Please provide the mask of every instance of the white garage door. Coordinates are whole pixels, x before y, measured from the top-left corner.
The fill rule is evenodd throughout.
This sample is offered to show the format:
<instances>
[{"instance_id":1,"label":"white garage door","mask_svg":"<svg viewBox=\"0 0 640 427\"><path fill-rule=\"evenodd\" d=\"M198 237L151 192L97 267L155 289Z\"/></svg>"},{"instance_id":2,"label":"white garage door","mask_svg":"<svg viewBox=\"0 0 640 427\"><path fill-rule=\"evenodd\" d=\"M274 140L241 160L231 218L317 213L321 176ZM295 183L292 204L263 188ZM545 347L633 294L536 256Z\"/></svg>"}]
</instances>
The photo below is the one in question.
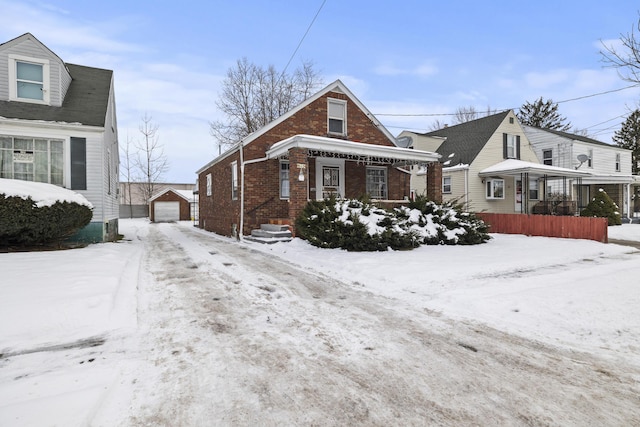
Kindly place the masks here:
<instances>
[{"instance_id":1,"label":"white garage door","mask_svg":"<svg viewBox=\"0 0 640 427\"><path fill-rule=\"evenodd\" d=\"M179 221L180 210L179 201L171 201L167 202L154 202L154 222L162 222Z\"/></svg>"}]
</instances>

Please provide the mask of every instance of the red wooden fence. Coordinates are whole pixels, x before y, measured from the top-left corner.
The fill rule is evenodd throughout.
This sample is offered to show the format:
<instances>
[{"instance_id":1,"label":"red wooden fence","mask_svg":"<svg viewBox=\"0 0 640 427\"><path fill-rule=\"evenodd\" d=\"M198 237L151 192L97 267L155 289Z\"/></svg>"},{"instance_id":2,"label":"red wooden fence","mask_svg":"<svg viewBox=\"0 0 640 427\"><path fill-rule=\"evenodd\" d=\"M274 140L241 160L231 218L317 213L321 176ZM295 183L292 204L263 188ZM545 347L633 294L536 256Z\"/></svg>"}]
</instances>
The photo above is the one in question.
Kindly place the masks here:
<instances>
[{"instance_id":1,"label":"red wooden fence","mask_svg":"<svg viewBox=\"0 0 640 427\"><path fill-rule=\"evenodd\" d=\"M477 213L479 217L490 226L489 232L507 234L522 234L532 236L539 236L594 240L604 243L608 243L608 220L604 218L564 216L511 214Z\"/></svg>"}]
</instances>

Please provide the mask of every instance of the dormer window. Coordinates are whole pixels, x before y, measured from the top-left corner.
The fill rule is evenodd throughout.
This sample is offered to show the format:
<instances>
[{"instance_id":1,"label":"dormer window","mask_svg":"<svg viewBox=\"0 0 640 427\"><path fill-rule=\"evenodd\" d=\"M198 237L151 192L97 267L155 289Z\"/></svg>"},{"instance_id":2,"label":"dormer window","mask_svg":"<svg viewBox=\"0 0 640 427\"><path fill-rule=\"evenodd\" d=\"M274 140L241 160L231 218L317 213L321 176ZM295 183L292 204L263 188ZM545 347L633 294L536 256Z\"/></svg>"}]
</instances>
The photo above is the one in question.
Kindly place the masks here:
<instances>
[{"instance_id":1,"label":"dormer window","mask_svg":"<svg viewBox=\"0 0 640 427\"><path fill-rule=\"evenodd\" d=\"M49 104L49 64L48 60L43 60L14 55L9 55L10 98L10 100L17 101L40 103Z\"/></svg>"},{"instance_id":2,"label":"dormer window","mask_svg":"<svg viewBox=\"0 0 640 427\"><path fill-rule=\"evenodd\" d=\"M336 135L345 136L347 135L346 126L346 113L347 105L346 101L342 100L332 99L328 99L328 133Z\"/></svg>"}]
</instances>

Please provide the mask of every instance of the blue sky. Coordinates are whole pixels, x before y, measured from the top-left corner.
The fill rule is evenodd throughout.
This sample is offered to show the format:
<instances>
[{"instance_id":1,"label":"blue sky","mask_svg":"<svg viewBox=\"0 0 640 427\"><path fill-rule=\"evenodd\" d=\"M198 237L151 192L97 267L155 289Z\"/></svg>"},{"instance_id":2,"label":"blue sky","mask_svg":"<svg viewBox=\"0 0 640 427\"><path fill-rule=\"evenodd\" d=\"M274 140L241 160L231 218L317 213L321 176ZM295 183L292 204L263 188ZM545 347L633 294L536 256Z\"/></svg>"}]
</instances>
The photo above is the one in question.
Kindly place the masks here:
<instances>
[{"instance_id":1,"label":"blue sky","mask_svg":"<svg viewBox=\"0 0 640 427\"><path fill-rule=\"evenodd\" d=\"M225 72L241 57L262 66L274 65L279 71L285 67L320 7L319 14L288 68L292 71L304 61L313 61L326 84L339 77L394 135L406 129L426 131L435 120L451 124L451 116L424 116L454 113L457 108L473 106L477 110L516 108L541 96L557 102L619 89L631 85L620 78L614 69L604 67L599 54L601 42L614 43L638 22L640 6L629 0L506 2L453 1L449 2L415 1L388 2L351 0L259 1L124 1L94 2L74 0L51 1L0 1L0 43L29 31L66 62L114 70L120 143L141 138L137 128L145 112L159 125L158 135L171 164L165 181L194 182L196 170L217 155L217 148L208 130L208 121L221 118L215 104ZM576 127L587 131L605 143L640 99L640 87L633 88L559 104L559 111Z\"/></svg>"}]
</instances>

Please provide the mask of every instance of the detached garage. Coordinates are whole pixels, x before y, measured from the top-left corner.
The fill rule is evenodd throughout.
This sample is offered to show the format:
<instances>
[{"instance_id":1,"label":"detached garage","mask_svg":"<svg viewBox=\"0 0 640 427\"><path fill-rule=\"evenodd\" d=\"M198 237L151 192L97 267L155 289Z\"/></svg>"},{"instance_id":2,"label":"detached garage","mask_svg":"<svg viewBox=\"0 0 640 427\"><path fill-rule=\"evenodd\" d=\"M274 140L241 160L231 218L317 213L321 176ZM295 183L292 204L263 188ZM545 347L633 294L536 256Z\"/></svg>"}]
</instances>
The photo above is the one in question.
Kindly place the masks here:
<instances>
[{"instance_id":1,"label":"detached garage","mask_svg":"<svg viewBox=\"0 0 640 427\"><path fill-rule=\"evenodd\" d=\"M193 193L185 190L177 190L171 189L165 189L161 192L153 196L150 200L150 205L149 214L151 222L161 222L184 221L191 219L191 205L194 200Z\"/></svg>"}]
</instances>

